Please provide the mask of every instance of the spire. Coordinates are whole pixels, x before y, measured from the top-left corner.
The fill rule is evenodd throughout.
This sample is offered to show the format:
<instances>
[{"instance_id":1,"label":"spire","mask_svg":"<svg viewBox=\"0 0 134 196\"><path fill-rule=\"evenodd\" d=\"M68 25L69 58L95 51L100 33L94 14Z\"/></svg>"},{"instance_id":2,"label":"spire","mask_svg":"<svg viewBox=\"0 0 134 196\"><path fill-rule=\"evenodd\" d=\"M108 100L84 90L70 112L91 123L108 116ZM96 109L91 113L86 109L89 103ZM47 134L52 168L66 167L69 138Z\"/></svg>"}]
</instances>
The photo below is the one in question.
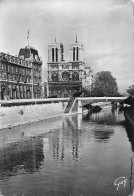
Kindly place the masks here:
<instances>
[{"instance_id":1,"label":"spire","mask_svg":"<svg viewBox=\"0 0 134 196\"><path fill-rule=\"evenodd\" d=\"M76 35L76 44L77 42L77 33Z\"/></svg>"},{"instance_id":2,"label":"spire","mask_svg":"<svg viewBox=\"0 0 134 196\"><path fill-rule=\"evenodd\" d=\"M29 31L28 29L27 37L28 43L28 48L29 46Z\"/></svg>"},{"instance_id":3,"label":"spire","mask_svg":"<svg viewBox=\"0 0 134 196\"><path fill-rule=\"evenodd\" d=\"M56 36L55 38L55 44L56 42Z\"/></svg>"}]
</instances>

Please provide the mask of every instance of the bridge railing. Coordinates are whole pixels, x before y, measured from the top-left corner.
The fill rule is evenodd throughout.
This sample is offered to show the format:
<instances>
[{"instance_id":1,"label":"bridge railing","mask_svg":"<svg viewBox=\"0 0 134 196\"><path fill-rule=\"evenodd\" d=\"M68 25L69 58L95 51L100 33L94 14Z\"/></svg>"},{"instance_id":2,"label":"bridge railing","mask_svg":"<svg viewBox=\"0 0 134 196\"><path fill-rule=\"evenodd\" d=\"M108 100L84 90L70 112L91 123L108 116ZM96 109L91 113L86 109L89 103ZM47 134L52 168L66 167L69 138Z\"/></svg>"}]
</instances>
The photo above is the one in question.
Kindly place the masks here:
<instances>
[{"instance_id":1,"label":"bridge railing","mask_svg":"<svg viewBox=\"0 0 134 196\"><path fill-rule=\"evenodd\" d=\"M121 100L124 100L128 97L78 97L75 99L80 100L102 100L106 101L119 100L117 101Z\"/></svg>"}]
</instances>

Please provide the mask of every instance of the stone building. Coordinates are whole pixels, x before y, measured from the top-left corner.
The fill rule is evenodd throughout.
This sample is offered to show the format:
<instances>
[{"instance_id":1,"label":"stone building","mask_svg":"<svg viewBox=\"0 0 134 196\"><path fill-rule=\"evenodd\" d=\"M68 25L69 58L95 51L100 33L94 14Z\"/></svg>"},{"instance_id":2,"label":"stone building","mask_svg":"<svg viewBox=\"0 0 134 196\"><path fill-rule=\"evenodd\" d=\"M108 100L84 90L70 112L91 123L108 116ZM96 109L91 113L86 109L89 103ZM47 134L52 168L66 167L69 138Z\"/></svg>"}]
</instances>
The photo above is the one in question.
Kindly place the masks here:
<instances>
[{"instance_id":1,"label":"stone building","mask_svg":"<svg viewBox=\"0 0 134 196\"><path fill-rule=\"evenodd\" d=\"M74 95L74 94L82 91L83 84L85 81L86 75L85 64L83 60L83 51L84 51L82 43L78 42L77 39L77 35L75 43L71 44L70 45L70 61L66 62L64 59L64 53L63 44L55 42L48 45L48 96L61 97L69 97Z\"/></svg>"},{"instance_id":2,"label":"stone building","mask_svg":"<svg viewBox=\"0 0 134 196\"><path fill-rule=\"evenodd\" d=\"M18 57L10 55L11 54L0 53L0 99L21 99L40 98L41 96L41 91L42 71L42 62L39 57L38 52L37 50L31 47L26 47L20 49Z\"/></svg>"}]
</instances>

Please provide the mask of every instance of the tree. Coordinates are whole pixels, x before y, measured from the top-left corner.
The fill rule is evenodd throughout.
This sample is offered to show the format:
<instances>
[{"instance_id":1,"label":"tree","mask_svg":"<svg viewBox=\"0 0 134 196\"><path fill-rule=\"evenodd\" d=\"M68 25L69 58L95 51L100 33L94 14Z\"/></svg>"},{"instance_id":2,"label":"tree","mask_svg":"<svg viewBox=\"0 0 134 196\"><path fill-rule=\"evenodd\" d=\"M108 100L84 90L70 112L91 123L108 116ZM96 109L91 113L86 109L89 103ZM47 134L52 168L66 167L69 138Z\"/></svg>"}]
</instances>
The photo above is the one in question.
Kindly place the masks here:
<instances>
[{"instance_id":1,"label":"tree","mask_svg":"<svg viewBox=\"0 0 134 196\"><path fill-rule=\"evenodd\" d=\"M85 85L82 89L82 93L84 96L85 97L90 97L90 92L89 88L86 88Z\"/></svg>"},{"instance_id":2,"label":"tree","mask_svg":"<svg viewBox=\"0 0 134 196\"><path fill-rule=\"evenodd\" d=\"M95 78L94 87L92 91L92 96L102 97L103 96L116 96L120 93L118 93L118 88L116 80L117 79L113 77L111 73L112 72L106 71L102 71L97 73Z\"/></svg>"},{"instance_id":3,"label":"tree","mask_svg":"<svg viewBox=\"0 0 134 196\"><path fill-rule=\"evenodd\" d=\"M132 85L128 87L127 92L130 94L128 95L134 96L134 85Z\"/></svg>"}]
</instances>

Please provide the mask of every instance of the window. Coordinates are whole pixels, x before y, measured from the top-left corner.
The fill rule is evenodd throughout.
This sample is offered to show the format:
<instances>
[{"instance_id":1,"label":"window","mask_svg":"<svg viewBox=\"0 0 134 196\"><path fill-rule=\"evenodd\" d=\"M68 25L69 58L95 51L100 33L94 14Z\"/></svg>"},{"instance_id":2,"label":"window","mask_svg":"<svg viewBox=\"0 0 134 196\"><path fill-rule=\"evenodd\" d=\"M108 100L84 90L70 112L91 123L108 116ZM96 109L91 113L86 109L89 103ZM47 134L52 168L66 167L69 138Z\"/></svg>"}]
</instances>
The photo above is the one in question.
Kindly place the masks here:
<instances>
[{"instance_id":1,"label":"window","mask_svg":"<svg viewBox=\"0 0 134 196\"><path fill-rule=\"evenodd\" d=\"M10 80L10 74L8 72L7 77L7 79Z\"/></svg>"},{"instance_id":2,"label":"window","mask_svg":"<svg viewBox=\"0 0 134 196\"><path fill-rule=\"evenodd\" d=\"M57 73L53 73L52 76L52 81L56 82L57 80L58 82L58 74Z\"/></svg>"},{"instance_id":3,"label":"window","mask_svg":"<svg viewBox=\"0 0 134 196\"><path fill-rule=\"evenodd\" d=\"M22 64L22 60L19 60L19 64L21 65Z\"/></svg>"},{"instance_id":4,"label":"window","mask_svg":"<svg viewBox=\"0 0 134 196\"><path fill-rule=\"evenodd\" d=\"M16 76L17 75L13 74L13 80L16 80Z\"/></svg>"},{"instance_id":5,"label":"window","mask_svg":"<svg viewBox=\"0 0 134 196\"><path fill-rule=\"evenodd\" d=\"M2 78L5 79L7 78L7 76L6 72L2 72L1 75L2 73Z\"/></svg>"},{"instance_id":6,"label":"window","mask_svg":"<svg viewBox=\"0 0 134 196\"><path fill-rule=\"evenodd\" d=\"M12 64L14 61L12 57L11 60Z\"/></svg>"},{"instance_id":7,"label":"window","mask_svg":"<svg viewBox=\"0 0 134 196\"><path fill-rule=\"evenodd\" d=\"M2 64L0 60L0 69L2 69Z\"/></svg>"},{"instance_id":8,"label":"window","mask_svg":"<svg viewBox=\"0 0 134 196\"><path fill-rule=\"evenodd\" d=\"M62 77L63 81L69 81L70 77L70 76L69 72L66 71L62 73Z\"/></svg>"},{"instance_id":9,"label":"window","mask_svg":"<svg viewBox=\"0 0 134 196\"><path fill-rule=\"evenodd\" d=\"M62 69L69 69L69 65L62 65Z\"/></svg>"},{"instance_id":10,"label":"window","mask_svg":"<svg viewBox=\"0 0 134 196\"><path fill-rule=\"evenodd\" d=\"M72 80L75 81L79 81L79 74L76 72L75 71L72 75Z\"/></svg>"},{"instance_id":11,"label":"window","mask_svg":"<svg viewBox=\"0 0 134 196\"><path fill-rule=\"evenodd\" d=\"M57 65L53 64L55 65L51 65L51 69L55 70L58 69L58 65L56 64Z\"/></svg>"},{"instance_id":12,"label":"window","mask_svg":"<svg viewBox=\"0 0 134 196\"><path fill-rule=\"evenodd\" d=\"M55 51L56 49L56 62L58 62L58 49L56 47Z\"/></svg>"},{"instance_id":13,"label":"window","mask_svg":"<svg viewBox=\"0 0 134 196\"><path fill-rule=\"evenodd\" d=\"M19 59L15 58L15 63L18 64L18 60Z\"/></svg>"},{"instance_id":14,"label":"window","mask_svg":"<svg viewBox=\"0 0 134 196\"><path fill-rule=\"evenodd\" d=\"M19 79L19 81L22 81L22 76L20 74Z\"/></svg>"},{"instance_id":15,"label":"window","mask_svg":"<svg viewBox=\"0 0 134 196\"><path fill-rule=\"evenodd\" d=\"M12 73L12 66L10 66L10 73Z\"/></svg>"},{"instance_id":16,"label":"window","mask_svg":"<svg viewBox=\"0 0 134 196\"><path fill-rule=\"evenodd\" d=\"M52 62L54 62L54 48L52 48Z\"/></svg>"},{"instance_id":17,"label":"window","mask_svg":"<svg viewBox=\"0 0 134 196\"><path fill-rule=\"evenodd\" d=\"M3 71L4 67L3 63L1 63L1 64L1 68Z\"/></svg>"},{"instance_id":18,"label":"window","mask_svg":"<svg viewBox=\"0 0 134 196\"><path fill-rule=\"evenodd\" d=\"M77 54L76 58L77 56L76 60L78 61L79 52L79 48L77 46L76 51L76 56Z\"/></svg>"},{"instance_id":19,"label":"window","mask_svg":"<svg viewBox=\"0 0 134 196\"><path fill-rule=\"evenodd\" d=\"M73 61L75 61L75 47L73 47Z\"/></svg>"},{"instance_id":20,"label":"window","mask_svg":"<svg viewBox=\"0 0 134 196\"><path fill-rule=\"evenodd\" d=\"M6 64L4 62L3 67L3 68L6 72Z\"/></svg>"},{"instance_id":21,"label":"window","mask_svg":"<svg viewBox=\"0 0 134 196\"><path fill-rule=\"evenodd\" d=\"M16 74L18 71L18 67L16 67L15 70Z\"/></svg>"},{"instance_id":22,"label":"window","mask_svg":"<svg viewBox=\"0 0 134 196\"><path fill-rule=\"evenodd\" d=\"M16 67L13 67L13 73L17 72L16 71Z\"/></svg>"},{"instance_id":23,"label":"window","mask_svg":"<svg viewBox=\"0 0 134 196\"><path fill-rule=\"evenodd\" d=\"M72 65L72 69L79 69L79 65L75 64L77 65L73 64L75 65Z\"/></svg>"},{"instance_id":24,"label":"window","mask_svg":"<svg viewBox=\"0 0 134 196\"><path fill-rule=\"evenodd\" d=\"M10 65L8 65L7 70L9 73L10 71Z\"/></svg>"},{"instance_id":25,"label":"window","mask_svg":"<svg viewBox=\"0 0 134 196\"><path fill-rule=\"evenodd\" d=\"M10 80L13 80L13 76L14 75L10 74Z\"/></svg>"},{"instance_id":26,"label":"window","mask_svg":"<svg viewBox=\"0 0 134 196\"><path fill-rule=\"evenodd\" d=\"M8 62L10 62L10 58L7 54L6 58Z\"/></svg>"}]
</instances>

